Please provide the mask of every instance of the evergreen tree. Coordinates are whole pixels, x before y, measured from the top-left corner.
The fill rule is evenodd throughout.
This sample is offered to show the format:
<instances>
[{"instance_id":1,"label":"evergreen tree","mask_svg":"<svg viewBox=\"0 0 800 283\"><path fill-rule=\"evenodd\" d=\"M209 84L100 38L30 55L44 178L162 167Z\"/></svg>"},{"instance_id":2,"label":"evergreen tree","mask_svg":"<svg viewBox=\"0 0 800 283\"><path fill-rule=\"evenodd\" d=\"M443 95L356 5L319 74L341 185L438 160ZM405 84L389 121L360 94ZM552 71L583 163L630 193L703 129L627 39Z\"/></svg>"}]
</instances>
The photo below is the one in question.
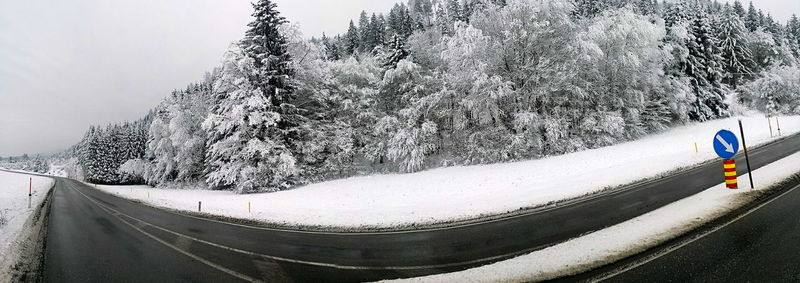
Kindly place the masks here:
<instances>
[{"instance_id":1,"label":"evergreen tree","mask_svg":"<svg viewBox=\"0 0 800 283\"><path fill-rule=\"evenodd\" d=\"M800 58L800 19L798 19L797 15L793 14L787 24L786 30L786 34L787 40L793 53L795 58Z\"/></svg>"},{"instance_id":2,"label":"evergreen tree","mask_svg":"<svg viewBox=\"0 0 800 283\"><path fill-rule=\"evenodd\" d=\"M394 38L390 47L392 51L387 58L384 59L383 67L389 69L395 68L400 61L406 59L410 55L409 51L405 48L403 41L398 36L394 36Z\"/></svg>"},{"instance_id":3,"label":"evergreen tree","mask_svg":"<svg viewBox=\"0 0 800 283\"><path fill-rule=\"evenodd\" d=\"M746 12L740 0L735 0L734 4L733 5L733 10L740 18L741 19L745 17L746 16Z\"/></svg>"},{"instance_id":4,"label":"evergreen tree","mask_svg":"<svg viewBox=\"0 0 800 283\"><path fill-rule=\"evenodd\" d=\"M444 7L441 3L437 5L436 14L436 20L435 22L437 27L443 34L448 35L452 35L453 23L454 23L446 12Z\"/></svg>"},{"instance_id":5,"label":"evergreen tree","mask_svg":"<svg viewBox=\"0 0 800 283\"><path fill-rule=\"evenodd\" d=\"M408 8L404 3L400 3L395 5L391 10L387 21L388 29L391 30L391 33L397 36L404 41L414 32L415 28L414 20Z\"/></svg>"},{"instance_id":6,"label":"evergreen tree","mask_svg":"<svg viewBox=\"0 0 800 283\"><path fill-rule=\"evenodd\" d=\"M746 18L745 16L744 23L745 25L750 32L753 32L757 30L760 26L761 20L760 20L758 12L755 7L751 1L748 8Z\"/></svg>"},{"instance_id":7,"label":"evergreen tree","mask_svg":"<svg viewBox=\"0 0 800 283\"><path fill-rule=\"evenodd\" d=\"M358 30L359 34L359 50L363 52L365 51L370 52L374 46L373 40L370 37L370 21L368 16L366 12L362 11L360 15Z\"/></svg>"},{"instance_id":8,"label":"evergreen tree","mask_svg":"<svg viewBox=\"0 0 800 283\"><path fill-rule=\"evenodd\" d=\"M467 22L468 20L464 13L463 9L459 1L460 0L447 0L447 13L450 23L460 22Z\"/></svg>"},{"instance_id":9,"label":"evergreen tree","mask_svg":"<svg viewBox=\"0 0 800 283\"><path fill-rule=\"evenodd\" d=\"M739 86L742 77L750 74L753 65L752 58L752 54L748 47L746 32L747 32L743 22L733 9L726 7L716 25L718 38L720 42L720 46L722 51L723 63L726 73L724 81L735 89Z\"/></svg>"},{"instance_id":10,"label":"evergreen tree","mask_svg":"<svg viewBox=\"0 0 800 283\"><path fill-rule=\"evenodd\" d=\"M641 14L646 15L651 15L656 13L657 8L657 4L655 1L651 0L637 0L637 2L635 2L636 11Z\"/></svg>"},{"instance_id":11,"label":"evergreen tree","mask_svg":"<svg viewBox=\"0 0 800 283\"><path fill-rule=\"evenodd\" d=\"M433 3L429 0L413 0L408 3L413 7L412 16L414 21L415 29L425 29L431 27L433 23L432 19L433 17Z\"/></svg>"},{"instance_id":12,"label":"evergreen tree","mask_svg":"<svg viewBox=\"0 0 800 283\"><path fill-rule=\"evenodd\" d=\"M353 55L358 49L361 44L360 41L359 30L351 19L348 31L344 39L344 44L345 52L349 55Z\"/></svg>"},{"instance_id":13,"label":"evergreen tree","mask_svg":"<svg viewBox=\"0 0 800 283\"><path fill-rule=\"evenodd\" d=\"M698 99L693 103L693 108L688 114L693 120L702 121L728 116L728 107L725 102L725 98L720 85L722 77L723 65L718 40L712 31L708 15L701 10L694 7L695 14L691 23L690 32L690 38L687 45L689 54L685 68Z\"/></svg>"},{"instance_id":14,"label":"evergreen tree","mask_svg":"<svg viewBox=\"0 0 800 283\"><path fill-rule=\"evenodd\" d=\"M340 51L338 42L339 38L338 34L333 40L323 33L323 36L321 40L322 44L325 49L326 58L330 60L340 60L342 56Z\"/></svg>"},{"instance_id":15,"label":"evergreen tree","mask_svg":"<svg viewBox=\"0 0 800 283\"><path fill-rule=\"evenodd\" d=\"M291 83L290 55L287 51L287 41L278 28L287 22L278 12L274 3L269 0L261 0L255 4L254 20L241 43L241 50L235 47L227 53L221 76L215 84L215 93L219 102L203 124L203 129L208 132L207 173L207 183L214 188L231 188L240 193L278 190L287 188L297 183L295 148L301 135L300 127L303 121L296 106L291 104L293 87Z\"/></svg>"}]
</instances>

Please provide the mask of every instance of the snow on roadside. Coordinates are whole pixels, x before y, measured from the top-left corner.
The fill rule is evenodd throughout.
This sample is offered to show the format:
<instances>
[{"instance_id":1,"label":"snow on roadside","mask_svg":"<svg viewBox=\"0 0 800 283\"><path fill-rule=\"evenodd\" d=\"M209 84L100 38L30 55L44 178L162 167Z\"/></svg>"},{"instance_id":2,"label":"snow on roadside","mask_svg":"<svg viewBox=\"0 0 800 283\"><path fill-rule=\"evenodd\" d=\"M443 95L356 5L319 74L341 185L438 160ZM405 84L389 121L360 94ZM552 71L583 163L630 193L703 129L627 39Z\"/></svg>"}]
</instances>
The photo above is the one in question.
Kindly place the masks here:
<instances>
[{"instance_id":1,"label":"snow on roadside","mask_svg":"<svg viewBox=\"0 0 800 283\"><path fill-rule=\"evenodd\" d=\"M740 187L748 189L731 190L726 188L724 183L625 222L537 251L511 259L459 272L400 280L395 281L402 282L527 282L548 280L564 276L578 274L624 258L646 250L692 230L740 207L757 196L750 188L748 175L739 176ZM764 190L781 182L800 172L800 152L752 172L756 190Z\"/></svg>"},{"instance_id":2,"label":"snow on roadside","mask_svg":"<svg viewBox=\"0 0 800 283\"><path fill-rule=\"evenodd\" d=\"M43 177L38 177L27 175L0 171L0 262L4 262L4 258L13 256L14 248L18 240L18 236L26 229L25 224L45 198L54 183L54 179ZM29 186L29 178L32 178L32 189L33 193L31 198L30 209L28 196Z\"/></svg>"},{"instance_id":3,"label":"snow on roadside","mask_svg":"<svg viewBox=\"0 0 800 283\"><path fill-rule=\"evenodd\" d=\"M203 202L203 212L231 217L252 219L273 223L306 226L328 226L346 228L381 227L381 228L452 221L505 213L576 197L648 178L653 178L677 168L692 166L715 158L712 146L713 135L720 129L729 129L738 133L737 117L677 127L663 133L646 137L639 140L608 147L535 160L511 163L475 166L462 166L436 169L410 174L391 174L356 177L309 185L292 190L266 194L238 195L228 192L197 189L181 190L157 189L144 186L132 187L98 186L104 190L128 198L141 200L152 205L195 212L199 200ZM773 140L765 117L758 113L742 118L750 147ZM780 117L783 136L800 132L800 116ZM248 202L252 203L252 212L247 211ZM699 153L695 153L695 141L699 147Z\"/></svg>"}]
</instances>

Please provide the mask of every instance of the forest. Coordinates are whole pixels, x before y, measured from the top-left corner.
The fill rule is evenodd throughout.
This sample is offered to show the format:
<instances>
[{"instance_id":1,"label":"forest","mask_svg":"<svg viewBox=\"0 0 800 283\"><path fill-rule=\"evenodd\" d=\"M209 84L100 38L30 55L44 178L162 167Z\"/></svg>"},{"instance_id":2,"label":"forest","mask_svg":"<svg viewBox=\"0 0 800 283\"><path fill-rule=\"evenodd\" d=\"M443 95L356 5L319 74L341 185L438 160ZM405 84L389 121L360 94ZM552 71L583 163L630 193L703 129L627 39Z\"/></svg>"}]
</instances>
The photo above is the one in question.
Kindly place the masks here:
<instances>
[{"instance_id":1,"label":"forest","mask_svg":"<svg viewBox=\"0 0 800 283\"><path fill-rule=\"evenodd\" d=\"M321 181L378 173L408 173L437 167L495 163L534 159L612 145L688 123L728 117L753 108L768 115L800 114L800 21L796 15L782 24L750 3L723 4L706 0L661 1L653 0L408 0L381 14L361 13L344 34L304 36L298 27L280 15L279 7L271 0L257 0L245 37L231 44L218 67L208 72L204 78L168 95L163 102L139 121L90 128L80 142L59 156L72 176L101 184L147 184L155 186L189 183L240 193L273 192Z\"/></svg>"}]
</instances>

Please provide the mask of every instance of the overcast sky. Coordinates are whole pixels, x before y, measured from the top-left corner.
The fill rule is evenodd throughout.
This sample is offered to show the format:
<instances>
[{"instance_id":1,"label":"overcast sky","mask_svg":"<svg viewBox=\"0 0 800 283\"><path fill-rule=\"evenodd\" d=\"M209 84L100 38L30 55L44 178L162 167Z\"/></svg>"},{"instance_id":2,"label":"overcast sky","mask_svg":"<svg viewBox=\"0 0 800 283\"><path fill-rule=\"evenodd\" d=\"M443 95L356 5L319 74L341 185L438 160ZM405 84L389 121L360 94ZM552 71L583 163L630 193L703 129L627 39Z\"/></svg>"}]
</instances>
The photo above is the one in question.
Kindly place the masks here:
<instances>
[{"instance_id":1,"label":"overcast sky","mask_svg":"<svg viewBox=\"0 0 800 283\"><path fill-rule=\"evenodd\" d=\"M250 19L250 1L228 0L0 0L0 156L57 151L76 143L90 125L111 123L138 119L155 106L172 90L182 88L189 83L200 80L204 73L217 65L224 51L231 42L241 38ZM344 32L350 19L357 18L362 9L371 12L387 12L397 0L276 0L279 9L287 19L299 25L307 37ZM755 0L756 5L773 14L775 18L784 23L792 13L800 13L800 0Z\"/></svg>"}]
</instances>

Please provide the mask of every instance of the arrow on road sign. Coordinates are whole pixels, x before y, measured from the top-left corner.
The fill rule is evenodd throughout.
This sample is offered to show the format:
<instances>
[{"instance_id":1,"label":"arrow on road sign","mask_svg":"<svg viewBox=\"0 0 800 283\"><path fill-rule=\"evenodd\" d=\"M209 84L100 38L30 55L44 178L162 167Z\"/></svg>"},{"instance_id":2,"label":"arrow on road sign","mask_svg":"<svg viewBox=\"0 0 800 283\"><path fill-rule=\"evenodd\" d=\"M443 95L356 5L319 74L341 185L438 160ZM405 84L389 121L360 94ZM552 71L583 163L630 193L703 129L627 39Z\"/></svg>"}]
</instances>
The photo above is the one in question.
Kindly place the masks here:
<instances>
[{"instance_id":1,"label":"arrow on road sign","mask_svg":"<svg viewBox=\"0 0 800 283\"><path fill-rule=\"evenodd\" d=\"M718 134L716 137L719 142L725 147L725 151L731 153L735 153L734 146L726 141L722 136Z\"/></svg>"}]
</instances>

